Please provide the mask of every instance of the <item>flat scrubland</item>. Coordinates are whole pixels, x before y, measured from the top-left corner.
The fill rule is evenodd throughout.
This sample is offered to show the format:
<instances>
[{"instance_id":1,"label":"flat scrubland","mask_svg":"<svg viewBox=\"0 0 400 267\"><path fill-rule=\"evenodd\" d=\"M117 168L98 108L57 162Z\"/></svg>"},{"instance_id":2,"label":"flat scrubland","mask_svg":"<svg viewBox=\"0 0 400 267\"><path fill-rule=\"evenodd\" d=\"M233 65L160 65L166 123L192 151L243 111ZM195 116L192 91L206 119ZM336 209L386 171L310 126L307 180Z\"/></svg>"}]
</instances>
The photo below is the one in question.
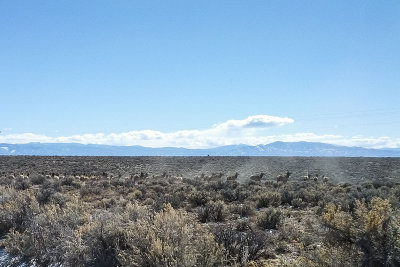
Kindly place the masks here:
<instances>
[{"instance_id":1,"label":"flat scrubland","mask_svg":"<svg viewBox=\"0 0 400 267\"><path fill-rule=\"evenodd\" d=\"M0 243L2 255L0 263L6 266L34 265L39 266L294 266L400 266L400 158L333 158L271 157L0 157Z\"/></svg>"}]
</instances>

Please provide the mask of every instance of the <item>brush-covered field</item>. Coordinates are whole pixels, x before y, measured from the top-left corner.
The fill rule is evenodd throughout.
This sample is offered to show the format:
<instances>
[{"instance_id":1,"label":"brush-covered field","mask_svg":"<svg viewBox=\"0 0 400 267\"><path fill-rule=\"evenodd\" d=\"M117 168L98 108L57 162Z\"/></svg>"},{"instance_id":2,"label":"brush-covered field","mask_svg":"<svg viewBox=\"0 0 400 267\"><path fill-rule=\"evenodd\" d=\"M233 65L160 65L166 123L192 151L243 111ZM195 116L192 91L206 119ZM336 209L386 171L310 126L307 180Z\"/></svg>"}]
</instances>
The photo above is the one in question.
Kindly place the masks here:
<instances>
[{"instance_id":1,"label":"brush-covered field","mask_svg":"<svg viewBox=\"0 0 400 267\"><path fill-rule=\"evenodd\" d=\"M269 157L0 157L0 265L9 266L256 266L400 266L400 158L333 158Z\"/></svg>"}]
</instances>

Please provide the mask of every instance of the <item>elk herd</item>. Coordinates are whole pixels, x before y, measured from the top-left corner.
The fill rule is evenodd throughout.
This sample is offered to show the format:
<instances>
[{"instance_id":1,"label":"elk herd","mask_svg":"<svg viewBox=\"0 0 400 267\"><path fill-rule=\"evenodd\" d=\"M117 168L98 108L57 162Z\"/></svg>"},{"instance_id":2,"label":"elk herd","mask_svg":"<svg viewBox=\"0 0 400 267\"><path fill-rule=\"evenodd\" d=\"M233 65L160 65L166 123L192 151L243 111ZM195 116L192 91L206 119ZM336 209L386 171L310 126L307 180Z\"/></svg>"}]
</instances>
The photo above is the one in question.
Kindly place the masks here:
<instances>
[{"instance_id":1,"label":"elk herd","mask_svg":"<svg viewBox=\"0 0 400 267\"><path fill-rule=\"evenodd\" d=\"M127 174L119 174L115 175L104 172L100 174L87 174L71 175L55 173L47 173L33 174L37 177L40 176L46 179L60 180L66 178L80 180L80 181L91 180L107 179L109 180L116 179L133 182L134 184L138 184L150 179L166 179L170 184L181 183L184 179L183 175L179 174L171 174L165 171L161 174L157 175L150 175L146 172L142 172ZM221 172L213 172L211 173L202 173L199 175L194 177L194 179L203 181L207 183L221 181L226 181L230 182L237 181L240 174L238 172L225 174ZM7 173L3 172L0 175L9 179L25 180L30 178L30 173ZM307 175L303 176L303 181L312 181L317 182L321 181L325 183L329 181L328 177L324 175L314 174L314 175L307 173ZM276 175L276 183L287 183L292 174L291 172L287 171L283 173ZM247 181L257 182L261 182L266 175L262 171L261 173L257 173L247 176ZM244 173L241 180L246 181L246 176ZM271 182L271 178L266 178L265 181ZM187 179L191 179L191 177L186 177Z\"/></svg>"}]
</instances>

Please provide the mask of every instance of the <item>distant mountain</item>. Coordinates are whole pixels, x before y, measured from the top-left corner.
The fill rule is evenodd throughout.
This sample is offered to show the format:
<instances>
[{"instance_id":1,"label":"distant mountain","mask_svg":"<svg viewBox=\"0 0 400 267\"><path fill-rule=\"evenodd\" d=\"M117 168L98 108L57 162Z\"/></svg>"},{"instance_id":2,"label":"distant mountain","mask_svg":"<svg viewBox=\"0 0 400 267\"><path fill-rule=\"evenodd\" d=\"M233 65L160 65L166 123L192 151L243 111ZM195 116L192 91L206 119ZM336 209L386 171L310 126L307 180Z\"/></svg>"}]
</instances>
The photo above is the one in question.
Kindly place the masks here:
<instances>
[{"instance_id":1,"label":"distant mountain","mask_svg":"<svg viewBox=\"0 0 400 267\"><path fill-rule=\"evenodd\" d=\"M59 156L208 156L206 155L215 156L309 156L332 157L400 157L400 149L370 149L359 147L347 147L315 142L275 142L270 144L253 146L245 145L236 145L224 146L208 149L191 149L171 147L157 148L153 148L138 146L125 146L93 145L95 144L86 145L75 143L39 143L17 144L0 144L0 155L14 155Z\"/></svg>"},{"instance_id":2,"label":"distant mountain","mask_svg":"<svg viewBox=\"0 0 400 267\"><path fill-rule=\"evenodd\" d=\"M340 146L315 142L282 142L278 141L267 145L249 146L228 146L216 148L215 149L216 154L223 152L224 155L262 156L298 156L341 157L400 157L400 149L370 149L359 147L354 147Z\"/></svg>"}]
</instances>

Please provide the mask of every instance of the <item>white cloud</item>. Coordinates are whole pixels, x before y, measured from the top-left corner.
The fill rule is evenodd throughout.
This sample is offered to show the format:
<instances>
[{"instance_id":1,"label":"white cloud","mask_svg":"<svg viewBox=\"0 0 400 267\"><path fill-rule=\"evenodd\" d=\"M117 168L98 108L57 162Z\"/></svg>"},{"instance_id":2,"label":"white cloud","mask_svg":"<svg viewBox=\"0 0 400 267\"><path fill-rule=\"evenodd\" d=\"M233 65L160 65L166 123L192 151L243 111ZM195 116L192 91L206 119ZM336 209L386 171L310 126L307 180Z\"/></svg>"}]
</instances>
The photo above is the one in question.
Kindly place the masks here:
<instances>
[{"instance_id":1,"label":"white cloud","mask_svg":"<svg viewBox=\"0 0 400 267\"><path fill-rule=\"evenodd\" d=\"M283 126L294 122L292 118L271 116L265 115L255 115L242 120L229 120L225 122L213 125L211 128L202 130L183 130L172 132L165 132L150 130L143 130L106 134L101 133L54 137L50 137L31 133L0 135L0 143L27 143L31 142L54 143L71 143L94 144L123 145L138 145L150 147L164 147L168 146L192 148L205 148L225 145L240 144L256 145L261 144L267 144L276 141L280 141L293 142L300 141L321 142L340 145L353 146L359 146L371 148L394 147L400 147L400 138L395 139L387 137L373 137L355 136L349 137L329 134L319 135L312 133L301 133L281 135L267 135L266 130L271 127Z\"/></svg>"},{"instance_id":2,"label":"white cloud","mask_svg":"<svg viewBox=\"0 0 400 267\"><path fill-rule=\"evenodd\" d=\"M247 118L243 120L229 120L223 123L214 125L213 128L223 130L235 129L258 128L263 128L277 126L281 126L285 124L292 123L294 122L294 120L290 118L284 117L280 117L264 115L257 115L253 116L250 116Z\"/></svg>"}]
</instances>

